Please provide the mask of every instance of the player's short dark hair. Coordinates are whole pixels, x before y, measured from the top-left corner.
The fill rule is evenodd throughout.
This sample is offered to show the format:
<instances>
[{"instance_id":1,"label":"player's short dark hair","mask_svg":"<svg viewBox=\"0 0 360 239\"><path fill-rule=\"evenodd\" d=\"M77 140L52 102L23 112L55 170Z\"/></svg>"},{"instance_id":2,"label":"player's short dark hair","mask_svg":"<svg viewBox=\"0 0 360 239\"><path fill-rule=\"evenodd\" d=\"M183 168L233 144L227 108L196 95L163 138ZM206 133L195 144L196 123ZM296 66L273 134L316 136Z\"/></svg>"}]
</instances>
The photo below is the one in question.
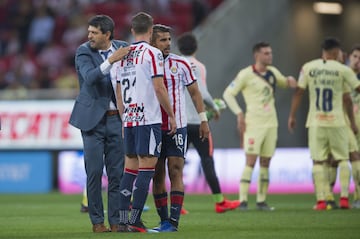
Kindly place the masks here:
<instances>
[{"instance_id":1,"label":"player's short dark hair","mask_svg":"<svg viewBox=\"0 0 360 239\"><path fill-rule=\"evenodd\" d=\"M340 44L339 40L333 37L327 37L327 39L326 37L321 45L322 50L328 51L333 49L338 48L340 49L341 48L341 44Z\"/></svg>"},{"instance_id":2,"label":"player's short dark hair","mask_svg":"<svg viewBox=\"0 0 360 239\"><path fill-rule=\"evenodd\" d=\"M114 26L115 26L114 22L111 17L110 17L106 15L96 15L89 19L88 24L90 26L92 26L100 29L100 31L104 34L109 31L110 33L110 39L111 41L114 37Z\"/></svg>"},{"instance_id":3,"label":"player's short dark hair","mask_svg":"<svg viewBox=\"0 0 360 239\"><path fill-rule=\"evenodd\" d=\"M144 12L140 12L138 13L132 17L131 22L131 27L137 35L138 34L143 34L147 32L148 32L149 29L152 28L153 24L153 20L152 16Z\"/></svg>"},{"instance_id":4,"label":"player's short dark hair","mask_svg":"<svg viewBox=\"0 0 360 239\"><path fill-rule=\"evenodd\" d=\"M350 54L351 54L355 51L360 51L360 44L355 44L351 49Z\"/></svg>"},{"instance_id":5,"label":"player's short dark hair","mask_svg":"<svg viewBox=\"0 0 360 239\"><path fill-rule=\"evenodd\" d=\"M180 53L186 56L189 56L195 53L198 47L196 38L191 32L187 32L185 33L184 33L178 37L177 43Z\"/></svg>"},{"instance_id":6,"label":"player's short dark hair","mask_svg":"<svg viewBox=\"0 0 360 239\"><path fill-rule=\"evenodd\" d=\"M270 47L270 44L266 42L260 41L262 42L257 42L253 47L252 51L253 53L258 52L261 48Z\"/></svg>"},{"instance_id":7,"label":"player's short dark hair","mask_svg":"<svg viewBox=\"0 0 360 239\"><path fill-rule=\"evenodd\" d=\"M153 32L152 37L154 40L157 35L157 33L161 32L162 33L167 33L165 32L171 33L172 28L168 26L161 24L157 24L153 25Z\"/></svg>"}]
</instances>

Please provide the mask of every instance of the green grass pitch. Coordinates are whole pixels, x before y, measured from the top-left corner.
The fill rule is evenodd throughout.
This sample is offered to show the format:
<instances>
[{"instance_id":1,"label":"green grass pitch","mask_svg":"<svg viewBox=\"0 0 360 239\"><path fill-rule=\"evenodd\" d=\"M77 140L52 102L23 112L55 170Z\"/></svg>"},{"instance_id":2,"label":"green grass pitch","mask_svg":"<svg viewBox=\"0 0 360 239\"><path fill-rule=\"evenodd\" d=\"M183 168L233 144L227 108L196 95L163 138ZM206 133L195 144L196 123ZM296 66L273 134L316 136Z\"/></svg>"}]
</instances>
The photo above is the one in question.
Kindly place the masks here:
<instances>
[{"instance_id":1,"label":"green grass pitch","mask_svg":"<svg viewBox=\"0 0 360 239\"><path fill-rule=\"evenodd\" d=\"M101 238L154 238L158 239L167 238L189 239L193 238L216 239L283 239L295 239L299 238L310 239L343 239L360 238L360 210L355 209L347 210L315 211L311 209L315 201L313 194L305 195L268 195L268 203L277 209L271 212L263 212L255 210L255 196L250 194L249 203L249 210L245 212L236 210L220 214L215 213L211 195L187 195L185 199L185 208L191 212L181 217L179 232L173 233L140 234L134 233L110 233L96 234L92 233L88 215L79 212L81 199L81 195L63 195L55 192L50 194L30 195L8 195L4 194L0 195L0 238L8 239L15 238L19 239L24 238L44 239L61 238L70 239ZM151 207L149 211L143 213L143 220L148 227L156 227L159 221L153 203L152 196L150 193L147 204ZM228 195L228 199L236 199L237 195Z\"/></svg>"}]
</instances>

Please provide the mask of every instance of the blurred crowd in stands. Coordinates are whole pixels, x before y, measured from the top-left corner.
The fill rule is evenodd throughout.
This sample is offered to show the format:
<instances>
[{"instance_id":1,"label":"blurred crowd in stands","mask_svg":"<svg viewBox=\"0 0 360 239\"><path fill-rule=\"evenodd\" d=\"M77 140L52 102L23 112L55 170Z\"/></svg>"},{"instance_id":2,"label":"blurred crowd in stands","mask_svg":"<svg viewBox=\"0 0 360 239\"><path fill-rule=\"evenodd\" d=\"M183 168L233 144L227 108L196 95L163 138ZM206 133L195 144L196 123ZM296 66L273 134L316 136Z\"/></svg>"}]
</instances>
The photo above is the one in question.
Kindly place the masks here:
<instances>
[{"instance_id":1,"label":"blurred crowd in stands","mask_svg":"<svg viewBox=\"0 0 360 239\"><path fill-rule=\"evenodd\" d=\"M116 27L115 38L131 42L129 24L132 15L140 10L150 13L154 18L154 22L169 25L173 27L175 35L188 31L203 23L209 13L220 4L223 0L115 0L111 1L91 0L0 0L0 99L22 99L29 98L28 91L32 90L51 89L50 97L67 98L68 96L61 97L61 90L77 90L77 80L74 65L74 54L77 47L83 42L87 40L87 21L93 14L105 14L110 16L114 19Z\"/></svg>"}]
</instances>

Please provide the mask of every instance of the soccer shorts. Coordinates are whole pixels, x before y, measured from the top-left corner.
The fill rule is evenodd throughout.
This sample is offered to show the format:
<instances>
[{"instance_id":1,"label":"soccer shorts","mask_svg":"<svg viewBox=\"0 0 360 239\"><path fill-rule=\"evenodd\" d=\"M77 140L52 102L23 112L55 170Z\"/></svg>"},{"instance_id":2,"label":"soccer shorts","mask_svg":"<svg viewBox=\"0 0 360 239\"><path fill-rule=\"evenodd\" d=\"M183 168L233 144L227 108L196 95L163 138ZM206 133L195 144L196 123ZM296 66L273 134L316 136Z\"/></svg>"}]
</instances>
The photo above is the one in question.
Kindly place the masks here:
<instances>
[{"instance_id":1,"label":"soccer shorts","mask_svg":"<svg viewBox=\"0 0 360 239\"><path fill-rule=\"evenodd\" d=\"M246 154L250 154L257 155L264 157L272 157L275 151L278 134L277 129L277 127L263 128L257 127L253 127L249 128L247 127L245 132L244 135L244 140L243 144Z\"/></svg>"},{"instance_id":2,"label":"soccer shorts","mask_svg":"<svg viewBox=\"0 0 360 239\"><path fill-rule=\"evenodd\" d=\"M359 149L356 136L355 135L351 128L352 127L347 127L347 129L349 137L349 151L350 153L359 151Z\"/></svg>"},{"instance_id":3,"label":"soccer shorts","mask_svg":"<svg viewBox=\"0 0 360 239\"><path fill-rule=\"evenodd\" d=\"M124 140L125 154L130 155L152 156L159 157L161 150L161 124L154 124L152 125L148 125L132 127L124 127Z\"/></svg>"},{"instance_id":4,"label":"soccer shorts","mask_svg":"<svg viewBox=\"0 0 360 239\"><path fill-rule=\"evenodd\" d=\"M347 160L349 157L349 136L347 126L341 127L309 127L308 132L308 143L310 151L311 157L314 161L323 161L327 159L330 152L335 160Z\"/></svg>"},{"instance_id":5,"label":"soccer shorts","mask_svg":"<svg viewBox=\"0 0 360 239\"><path fill-rule=\"evenodd\" d=\"M178 128L175 134L173 135L168 135L168 131L162 131L162 144L160 158L166 158L170 156L180 157L185 158L185 154L187 150L187 128L185 127L183 128Z\"/></svg>"}]
</instances>

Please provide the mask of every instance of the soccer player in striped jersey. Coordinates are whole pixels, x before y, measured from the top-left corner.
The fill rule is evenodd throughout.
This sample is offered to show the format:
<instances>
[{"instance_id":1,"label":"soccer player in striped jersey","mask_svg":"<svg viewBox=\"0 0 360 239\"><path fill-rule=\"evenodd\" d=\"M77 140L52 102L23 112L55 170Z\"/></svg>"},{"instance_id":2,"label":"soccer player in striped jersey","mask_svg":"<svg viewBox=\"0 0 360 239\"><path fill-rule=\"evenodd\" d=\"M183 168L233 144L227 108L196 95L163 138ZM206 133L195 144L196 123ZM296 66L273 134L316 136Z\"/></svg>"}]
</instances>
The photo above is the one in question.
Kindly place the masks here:
<instances>
[{"instance_id":1,"label":"soccer player in striped jersey","mask_svg":"<svg viewBox=\"0 0 360 239\"><path fill-rule=\"evenodd\" d=\"M131 23L131 31L136 41L130 45L130 51L126 57L122 60L112 66L112 72L115 76L117 89L117 100L122 117L124 129L125 164L124 175L120 185L121 198L120 199L120 222L121 226L119 231L142 232L149 232L141 220L142 211L147 198L150 182L153 177L155 172L155 168L161 149L161 125L162 121L160 105L168 115L169 135L173 135L176 131L176 125L175 116L170 103L166 88L163 81L164 71L164 66L163 57L161 51L149 44L152 35L153 19L150 15L141 12L132 17ZM129 218L129 208L131 196L133 196L131 213Z\"/></svg>"},{"instance_id":2,"label":"soccer player in striped jersey","mask_svg":"<svg viewBox=\"0 0 360 239\"><path fill-rule=\"evenodd\" d=\"M288 122L288 128L292 132L296 123L295 115L307 87L309 91L309 110L306 125L308 129L308 141L311 157L313 161L313 167L312 171L317 203L314 210L326 210L327 206L325 200L326 193L329 186L326 176L326 161L330 152L334 159L340 163L349 159L349 140L346 122L345 121L344 107L352 100L346 92L346 84L360 93L360 83L351 69L337 61L340 50L340 42L334 38L326 38L322 44L322 57L304 64L301 70L299 78L298 85L293 97Z\"/></svg>"},{"instance_id":3,"label":"soccer player in striped jersey","mask_svg":"<svg viewBox=\"0 0 360 239\"><path fill-rule=\"evenodd\" d=\"M220 213L235 209L239 206L240 202L237 200L232 201L225 198L221 191L220 184L215 170L213 154L213 141L210 133L208 140L200 140L199 135L200 120L197 116L197 112L191 101L191 96L186 93L186 108L188 119L188 125L187 129L188 137L188 144L193 144L199 155L201 160L201 165L207 182L211 190L215 206L215 212ZM197 41L195 37L192 33L188 32L179 36L177 43L179 49L181 53L190 63L195 76L198 80L200 91L203 97L204 102L207 108L215 112L215 119L219 119L220 115L219 110L215 104L213 99L207 89L206 82L206 66L194 57L197 50Z\"/></svg>"},{"instance_id":4,"label":"soccer player in striped jersey","mask_svg":"<svg viewBox=\"0 0 360 239\"><path fill-rule=\"evenodd\" d=\"M239 195L241 204L239 205L240 210L247 210L248 206L248 192L253 170L258 156L260 157L260 174L259 172L256 206L258 210L274 210L274 208L269 206L266 202L266 198L269 184L269 167L271 158L275 152L277 136L278 123L274 95L276 86L284 87L296 87L296 80L291 76L285 77L279 70L272 65L272 47L267 43L261 42L254 45L253 52L256 63L240 71L236 77L224 91L223 97L231 111L237 116L237 125L240 132L241 144L243 144L246 155L246 165L242 174L240 182L240 190ZM239 92L242 92L245 100L247 112L246 111L245 120L242 110L237 102L236 97Z\"/></svg>"},{"instance_id":5,"label":"soccer player in striped jersey","mask_svg":"<svg viewBox=\"0 0 360 239\"><path fill-rule=\"evenodd\" d=\"M173 135L169 135L169 118L166 112L162 109L162 145L161 154L157 163L153 183L153 195L156 208L161 220L160 226L156 229L161 232L170 232L177 231L184 197L183 170L187 145L187 120L185 98L185 90L187 90L192 97L192 101L197 110L199 119L201 122L199 132L201 140L207 139L209 134L209 128L202 97L190 66L189 62L184 58L170 52L171 44L171 27L158 24L153 26L153 32L151 44L161 50L164 58L164 80L175 116L177 125L177 132ZM170 191L170 216L168 210L168 195L165 183L165 171L166 159L171 186Z\"/></svg>"}]
</instances>

